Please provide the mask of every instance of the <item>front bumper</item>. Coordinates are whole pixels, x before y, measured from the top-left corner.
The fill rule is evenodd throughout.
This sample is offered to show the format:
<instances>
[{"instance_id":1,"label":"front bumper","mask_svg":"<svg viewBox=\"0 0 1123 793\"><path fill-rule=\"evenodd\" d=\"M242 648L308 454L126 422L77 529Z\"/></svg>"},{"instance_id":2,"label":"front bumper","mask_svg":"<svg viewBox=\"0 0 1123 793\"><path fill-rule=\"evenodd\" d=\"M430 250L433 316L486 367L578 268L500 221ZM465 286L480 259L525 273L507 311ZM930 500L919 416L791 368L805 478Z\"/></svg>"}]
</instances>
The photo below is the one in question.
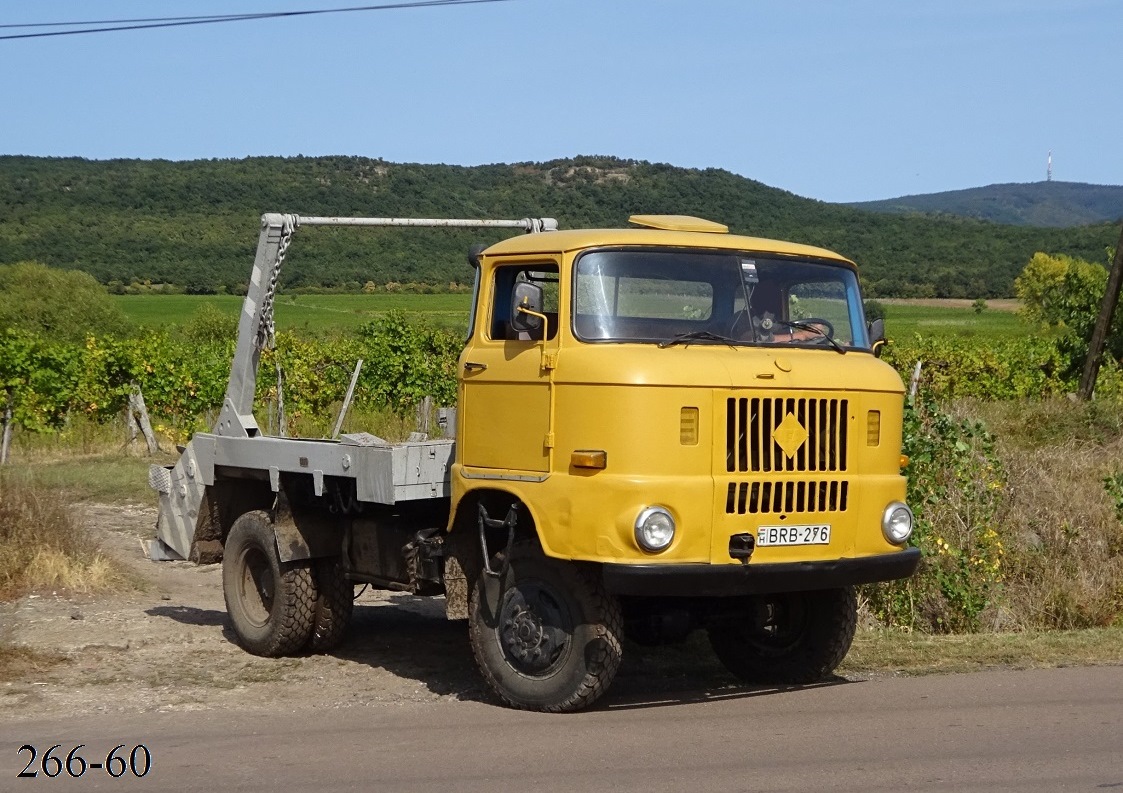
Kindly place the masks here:
<instances>
[{"instance_id":1,"label":"front bumper","mask_svg":"<svg viewBox=\"0 0 1123 793\"><path fill-rule=\"evenodd\" d=\"M689 564L603 565L603 582L610 593L629 596L719 597L825 589L906 578L915 572L922 556L918 548L907 548L900 551L880 555L824 561L733 565Z\"/></svg>"}]
</instances>

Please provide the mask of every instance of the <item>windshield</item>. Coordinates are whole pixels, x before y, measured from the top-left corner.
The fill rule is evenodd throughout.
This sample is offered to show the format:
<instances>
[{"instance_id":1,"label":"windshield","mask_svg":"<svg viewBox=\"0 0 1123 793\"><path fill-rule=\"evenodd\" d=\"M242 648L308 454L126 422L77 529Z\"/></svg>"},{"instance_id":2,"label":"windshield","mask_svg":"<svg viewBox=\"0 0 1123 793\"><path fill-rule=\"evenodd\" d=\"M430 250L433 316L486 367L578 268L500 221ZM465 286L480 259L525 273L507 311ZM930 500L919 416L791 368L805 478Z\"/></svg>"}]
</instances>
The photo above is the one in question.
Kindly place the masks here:
<instances>
[{"instance_id":1,"label":"windshield","mask_svg":"<svg viewBox=\"0 0 1123 793\"><path fill-rule=\"evenodd\" d=\"M587 252L579 260L576 267L574 330L578 337L586 341L647 342L667 346L678 343L829 346L839 350L869 347L856 275L850 266L818 260L797 259L750 253L674 250L617 250Z\"/></svg>"}]
</instances>

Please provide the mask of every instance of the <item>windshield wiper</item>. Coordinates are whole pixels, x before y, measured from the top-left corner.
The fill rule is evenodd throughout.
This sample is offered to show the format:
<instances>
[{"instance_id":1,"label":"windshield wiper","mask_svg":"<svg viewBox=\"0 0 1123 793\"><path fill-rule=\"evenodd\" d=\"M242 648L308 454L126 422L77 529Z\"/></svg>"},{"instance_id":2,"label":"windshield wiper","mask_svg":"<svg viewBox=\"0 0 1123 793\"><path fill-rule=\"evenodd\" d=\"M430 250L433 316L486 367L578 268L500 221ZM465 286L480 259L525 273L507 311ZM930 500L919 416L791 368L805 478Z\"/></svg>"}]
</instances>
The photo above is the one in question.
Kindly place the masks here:
<instances>
[{"instance_id":1,"label":"windshield wiper","mask_svg":"<svg viewBox=\"0 0 1123 793\"><path fill-rule=\"evenodd\" d=\"M809 331L816 333L828 342L839 354L844 354L848 351L828 333L821 327L813 323L804 322L799 320L789 321L775 320L775 323L790 328Z\"/></svg>"},{"instance_id":2,"label":"windshield wiper","mask_svg":"<svg viewBox=\"0 0 1123 793\"><path fill-rule=\"evenodd\" d=\"M678 334L672 338L659 342L657 346L660 348L666 348L681 343L688 343L692 341L710 341L727 343L732 346L737 346L741 343L738 340L706 330L699 330L685 333Z\"/></svg>"}]
</instances>

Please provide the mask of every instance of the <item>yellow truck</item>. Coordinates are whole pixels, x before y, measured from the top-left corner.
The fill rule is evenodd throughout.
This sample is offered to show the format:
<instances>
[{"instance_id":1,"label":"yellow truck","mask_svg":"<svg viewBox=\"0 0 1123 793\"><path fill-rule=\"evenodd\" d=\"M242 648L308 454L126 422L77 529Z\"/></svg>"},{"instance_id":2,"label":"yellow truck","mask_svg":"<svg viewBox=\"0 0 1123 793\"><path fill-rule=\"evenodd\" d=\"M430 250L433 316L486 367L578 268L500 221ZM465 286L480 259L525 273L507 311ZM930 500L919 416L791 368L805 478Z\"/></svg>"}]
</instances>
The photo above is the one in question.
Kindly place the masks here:
<instances>
[{"instance_id":1,"label":"yellow truck","mask_svg":"<svg viewBox=\"0 0 1123 793\"><path fill-rule=\"evenodd\" d=\"M269 656L328 650L344 638L355 583L444 598L449 619L467 619L470 644L483 676L499 700L513 707L556 712L586 708L607 691L620 664L625 636L635 648L680 640L700 628L729 672L747 682L807 683L828 677L847 654L856 625L855 585L908 577L919 563L919 550L908 546L914 518L906 503L901 448L903 385L897 373L875 355L883 337L880 322L866 324L855 263L819 247L730 234L722 224L688 216L634 215L629 229L560 230L550 218L504 221L320 218L265 214L225 402L213 432L196 434L174 467L154 467L150 477L162 503L152 558L221 559L228 612L237 639L248 651ZM361 432L326 440L263 435L252 415L259 352L268 335L277 276L293 234L303 225L508 227L527 231L469 255L476 277L468 338L459 359L459 404L445 415L448 437L390 443Z\"/></svg>"}]
</instances>

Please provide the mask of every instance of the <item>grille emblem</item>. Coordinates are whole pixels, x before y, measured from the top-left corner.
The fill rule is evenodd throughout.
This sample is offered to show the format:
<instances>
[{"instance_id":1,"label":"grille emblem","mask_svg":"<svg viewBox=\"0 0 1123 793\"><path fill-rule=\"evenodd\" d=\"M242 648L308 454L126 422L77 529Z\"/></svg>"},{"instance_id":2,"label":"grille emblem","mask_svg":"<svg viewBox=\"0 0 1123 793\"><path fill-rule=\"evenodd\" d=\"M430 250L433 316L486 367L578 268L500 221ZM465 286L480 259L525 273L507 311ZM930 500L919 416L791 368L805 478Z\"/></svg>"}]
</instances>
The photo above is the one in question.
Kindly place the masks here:
<instances>
[{"instance_id":1,"label":"grille emblem","mask_svg":"<svg viewBox=\"0 0 1123 793\"><path fill-rule=\"evenodd\" d=\"M850 418L847 399L779 395L774 397L727 397L724 432L726 471L740 473L779 472L844 472L848 470L847 455Z\"/></svg>"},{"instance_id":2,"label":"grille emblem","mask_svg":"<svg viewBox=\"0 0 1123 793\"><path fill-rule=\"evenodd\" d=\"M789 412L772 434L772 438L788 458L792 458L808 438L807 431L793 413Z\"/></svg>"}]
</instances>

